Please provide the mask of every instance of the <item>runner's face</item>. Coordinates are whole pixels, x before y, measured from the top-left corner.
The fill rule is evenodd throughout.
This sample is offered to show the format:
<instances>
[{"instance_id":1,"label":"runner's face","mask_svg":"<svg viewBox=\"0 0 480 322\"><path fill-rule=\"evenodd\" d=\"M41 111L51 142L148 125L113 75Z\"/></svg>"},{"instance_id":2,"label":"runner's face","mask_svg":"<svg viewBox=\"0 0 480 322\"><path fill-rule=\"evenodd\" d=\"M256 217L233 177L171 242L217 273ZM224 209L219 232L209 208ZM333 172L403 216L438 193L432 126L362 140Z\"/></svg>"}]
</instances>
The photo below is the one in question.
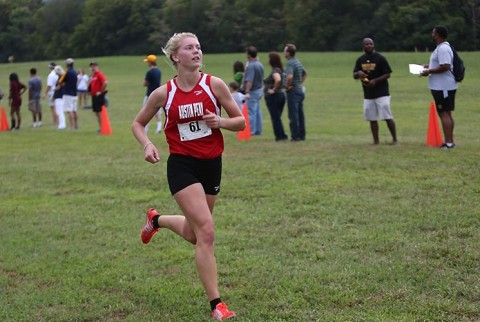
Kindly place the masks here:
<instances>
[{"instance_id":1,"label":"runner's face","mask_svg":"<svg viewBox=\"0 0 480 322\"><path fill-rule=\"evenodd\" d=\"M174 59L178 59L177 64L188 66L195 66L196 68L200 68L202 64L202 52L200 44L197 38L191 37L186 37L180 41L180 45L177 53L174 57Z\"/></svg>"}]
</instances>

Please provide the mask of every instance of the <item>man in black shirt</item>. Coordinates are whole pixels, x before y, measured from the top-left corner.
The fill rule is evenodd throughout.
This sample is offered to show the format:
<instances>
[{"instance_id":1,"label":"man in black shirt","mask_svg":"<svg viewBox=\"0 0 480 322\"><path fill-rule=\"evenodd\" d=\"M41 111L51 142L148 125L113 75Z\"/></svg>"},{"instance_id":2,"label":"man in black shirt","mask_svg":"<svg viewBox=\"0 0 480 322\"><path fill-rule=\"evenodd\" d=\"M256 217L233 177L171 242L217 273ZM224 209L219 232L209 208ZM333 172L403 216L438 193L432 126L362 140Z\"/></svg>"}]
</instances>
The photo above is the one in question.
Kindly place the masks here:
<instances>
[{"instance_id":1,"label":"man in black shirt","mask_svg":"<svg viewBox=\"0 0 480 322\"><path fill-rule=\"evenodd\" d=\"M392 145L397 143L395 123L391 112L390 103L390 98L388 80L392 71L385 57L375 51L373 39L366 38L362 41L364 54L357 59L354 69L353 74L354 79L360 79L361 81L364 94L364 116L365 120L370 122L370 126L374 141L374 144L379 144L378 123L378 119L386 121L389 130L392 136Z\"/></svg>"}]
</instances>

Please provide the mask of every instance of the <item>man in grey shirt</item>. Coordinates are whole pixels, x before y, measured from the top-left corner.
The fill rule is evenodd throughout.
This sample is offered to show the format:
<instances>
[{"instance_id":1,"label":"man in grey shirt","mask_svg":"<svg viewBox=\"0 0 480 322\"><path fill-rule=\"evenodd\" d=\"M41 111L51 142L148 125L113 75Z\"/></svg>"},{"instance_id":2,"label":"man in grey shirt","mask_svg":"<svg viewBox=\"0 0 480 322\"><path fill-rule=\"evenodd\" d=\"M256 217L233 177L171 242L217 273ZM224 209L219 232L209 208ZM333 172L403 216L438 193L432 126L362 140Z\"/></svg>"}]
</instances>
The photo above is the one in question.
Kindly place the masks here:
<instances>
[{"instance_id":1,"label":"man in grey shirt","mask_svg":"<svg viewBox=\"0 0 480 322\"><path fill-rule=\"evenodd\" d=\"M287 98L288 114L290 122L291 141L304 141L306 136L305 120L303 104L305 98L305 94L303 88L303 83L307 77L307 73L300 61L295 57L297 49L295 45L291 44L287 44L284 49L284 55L287 60L285 71L286 77L285 85Z\"/></svg>"},{"instance_id":2,"label":"man in grey shirt","mask_svg":"<svg viewBox=\"0 0 480 322\"><path fill-rule=\"evenodd\" d=\"M30 68L30 79L28 83L29 102L28 103L29 110L32 112L33 122L32 128L36 128L42 126L42 115L41 96L42 84L41 80L37 75L37 70L34 68Z\"/></svg>"},{"instance_id":3,"label":"man in grey shirt","mask_svg":"<svg viewBox=\"0 0 480 322\"><path fill-rule=\"evenodd\" d=\"M263 95L263 87L264 69L262 63L257 59L257 47L251 46L247 48L247 54L248 62L244 77L244 84L246 103L248 107L249 121L250 123L251 135L262 135L262 115L260 106L260 102Z\"/></svg>"}]
</instances>

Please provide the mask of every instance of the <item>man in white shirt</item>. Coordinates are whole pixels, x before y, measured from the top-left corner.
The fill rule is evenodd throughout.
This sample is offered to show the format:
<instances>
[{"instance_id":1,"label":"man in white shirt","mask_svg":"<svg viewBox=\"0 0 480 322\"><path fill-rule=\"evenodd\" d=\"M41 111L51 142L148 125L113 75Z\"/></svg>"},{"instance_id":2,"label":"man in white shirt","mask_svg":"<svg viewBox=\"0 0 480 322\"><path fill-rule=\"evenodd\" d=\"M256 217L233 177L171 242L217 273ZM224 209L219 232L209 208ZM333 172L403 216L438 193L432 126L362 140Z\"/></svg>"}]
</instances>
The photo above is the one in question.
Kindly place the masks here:
<instances>
[{"instance_id":1,"label":"man in white shirt","mask_svg":"<svg viewBox=\"0 0 480 322\"><path fill-rule=\"evenodd\" d=\"M53 120L53 126L56 128L58 125L58 115L56 114L54 100L53 96L56 84L57 84L58 78L59 76L55 73L54 69L56 65L53 61L48 66L51 71L48 76L47 79L47 85L45 93L45 96L51 109Z\"/></svg>"},{"instance_id":2,"label":"man in white shirt","mask_svg":"<svg viewBox=\"0 0 480 322\"><path fill-rule=\"evenodd\" d=\"M443 26L436 26L432 32L432 38L437 46L431 55L429 64L424 66L425 70L421 74L421 76L429 76L429 87L435 102L438 114L441 120L445 138L445 143L440 147L447 150L455 147L453 138L454 120L452 114L455 108L455 99L456 91L458 87L452 71L453 65L453 52L449 43L446 41L448 34L447 28Z\"/></svg>"}]
</instances>

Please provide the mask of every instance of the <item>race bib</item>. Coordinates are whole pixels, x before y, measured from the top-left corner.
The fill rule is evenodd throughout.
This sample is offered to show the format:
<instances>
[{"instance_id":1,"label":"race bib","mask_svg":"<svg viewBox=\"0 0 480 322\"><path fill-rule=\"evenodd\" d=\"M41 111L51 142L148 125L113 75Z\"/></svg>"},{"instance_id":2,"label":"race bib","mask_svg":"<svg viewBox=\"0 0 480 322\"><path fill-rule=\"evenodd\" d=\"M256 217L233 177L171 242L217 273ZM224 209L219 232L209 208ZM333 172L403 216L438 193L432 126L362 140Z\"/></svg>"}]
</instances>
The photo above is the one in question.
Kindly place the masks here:
<instances>
[{"instance_id":1,"label":"race bib","mask_svg":"<svg viewBox=\"0 0 480 322\"><path fill-rule=\"evenodd\" d=\"M212 129L207 126L205 121L201 120L189 122L187 123L177 124L180 136L181 141L189 141L208 136L212 134Z\"/></svg>"}]
</instances>

